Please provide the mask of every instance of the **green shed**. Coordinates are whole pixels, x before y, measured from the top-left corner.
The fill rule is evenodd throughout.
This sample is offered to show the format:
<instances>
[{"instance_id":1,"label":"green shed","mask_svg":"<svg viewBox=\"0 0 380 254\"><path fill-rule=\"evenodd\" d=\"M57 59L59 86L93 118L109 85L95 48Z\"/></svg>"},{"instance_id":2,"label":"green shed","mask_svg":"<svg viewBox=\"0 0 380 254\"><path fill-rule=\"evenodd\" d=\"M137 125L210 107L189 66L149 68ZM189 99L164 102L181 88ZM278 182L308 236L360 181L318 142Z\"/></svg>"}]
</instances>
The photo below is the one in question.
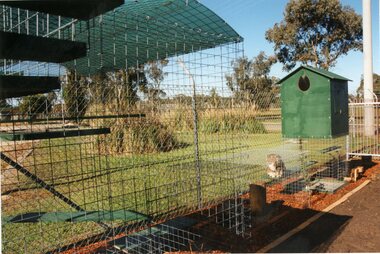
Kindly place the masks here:
<instances>
[{"instance_id":1,"label":"green shed","mask_svg":"<svg viewBox=\"0 0 380 254\"><path fill-rule=\"evenodd\" d=\"M289 74L278 82L281 86L282 133L283 137L288 138L331 138L348 134L349 129L348 122L348 83L349 79L343 77L328 71L308 66L301 66Z\"/></svg>"}]
</instances>

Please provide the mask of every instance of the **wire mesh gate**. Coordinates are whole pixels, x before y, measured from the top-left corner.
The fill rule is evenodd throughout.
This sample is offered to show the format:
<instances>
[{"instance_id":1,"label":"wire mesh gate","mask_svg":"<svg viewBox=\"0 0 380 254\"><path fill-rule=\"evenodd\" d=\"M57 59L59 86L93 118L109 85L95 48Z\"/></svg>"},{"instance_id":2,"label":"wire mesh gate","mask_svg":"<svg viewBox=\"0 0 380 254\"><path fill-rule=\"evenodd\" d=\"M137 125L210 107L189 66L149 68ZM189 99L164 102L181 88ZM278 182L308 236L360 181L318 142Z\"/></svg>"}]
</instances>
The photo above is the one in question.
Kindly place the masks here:
<instances>
[{"instance_id":1,"label":"wire mesh gate","mask_svg":"<svg viewBox=\"0 0 380 254\"><path fill-rule=\"evenodd\" d=\"M359 98L354 100L349 103L350 115L349 121L350 125L350 133L348 143L348 156L370 156L378 158L380 157L380 133L379 135L380 127L380 102L378 102L377 98L371 102L364 102L364 100ZM365 118L371 117L370 125L365 123ZM368 109L370 113L367 117L365 113Z\"/></svg>"}]
</instances>

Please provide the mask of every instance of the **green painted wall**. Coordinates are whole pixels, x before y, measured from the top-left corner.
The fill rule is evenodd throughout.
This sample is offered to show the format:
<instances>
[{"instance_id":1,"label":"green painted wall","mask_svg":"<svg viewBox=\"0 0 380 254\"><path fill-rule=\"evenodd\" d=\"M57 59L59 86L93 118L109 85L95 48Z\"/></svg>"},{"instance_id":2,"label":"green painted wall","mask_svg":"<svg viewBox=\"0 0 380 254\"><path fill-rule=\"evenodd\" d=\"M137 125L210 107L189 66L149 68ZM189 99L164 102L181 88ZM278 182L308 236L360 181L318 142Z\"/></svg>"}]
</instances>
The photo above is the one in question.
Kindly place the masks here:
<instances>
[{"instance_id":1,"label":"green painted wall","mask_svg":"<svg viewBox=\"0 0 380 254\"><path fill-rule=\"evenodd\" d=\"M335 80L331 80L327 77L316 73L307 69L300 69L284 80L281 86L282 120L282 133L284 138L330 138L336 136L343 135L348 133L348 104L347 81ZM310 88L306 91L300 90L298 83L300 76L307 76L310 81Z\"/></svg>"}]
</instances>

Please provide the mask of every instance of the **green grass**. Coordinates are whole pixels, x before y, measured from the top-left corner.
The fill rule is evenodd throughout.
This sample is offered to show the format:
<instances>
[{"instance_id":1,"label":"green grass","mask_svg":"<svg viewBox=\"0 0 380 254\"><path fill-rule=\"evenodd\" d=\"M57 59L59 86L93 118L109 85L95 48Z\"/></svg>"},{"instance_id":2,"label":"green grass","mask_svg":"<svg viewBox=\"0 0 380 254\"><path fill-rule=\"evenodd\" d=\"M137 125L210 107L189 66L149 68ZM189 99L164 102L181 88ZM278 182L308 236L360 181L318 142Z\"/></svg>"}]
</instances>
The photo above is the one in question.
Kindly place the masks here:
<instances>
[{"instance_id":1,"label":"green grass","mask_svg":"<svg viewBox=\"0 0 380 254\"><path fill-rule=\"evenodd\" d=\"M99 155L96 145L96 138L89 137L49 140L41 142L32 155L24 162L24 166L54 187L86 210L107 210L128 209L153 216L160 216L167 213L175 214L182 213L186 210L196 209L198 204L197 195L197 175L193 145L165 152L157 153L109 156ZM268 138L274 139L275 143L280 140L278 135L251 134L253 135L233 133L218 134L200 134L199 141L201 172L202 200L205 204L227 196L240 189L246 189L249 183L264 176L265 171L261 165L245 165L239 164L239 159L222 159L228 155L238 154L253 145L261 147L268 146ZM3 253L39 252L54 248L54 244L71 242L88 234L101 230L95 223L70 223L66 222L52 223L11 223L3 226ZM3 216L9 216L33 212L75 211L69 206L21 175L20 180L21 186L16 186L30 189L12 194L10 198L3 207ZM193 144L193 133L180 132L175 134L182 143ZM47 234L52 231L60 233Z\"/></svg>"},{"instance_id":2,"label":"green grass","mask_svg":"<svg viewBox=\"0 0 380 254\"><path fill-rule=\"evenodd\" d=\"M174 133L179 142L189 144L188 146L164 152L155 153L106 156L98 152L96 137L59 139L41 142L32 155L24 162L24 166L88 211L128 209L159 218L165 214L174 215L196 209L198 204L197 193L197 173L194 153L193 136L191 132L182 131ZM207 204L226 197L237 191L247 190L250 183L260 180L269 180L266 175L265 164L254 159L250 160L241 155L254 149L261 152L260 158L265 156L271 149L276 149L284 143L280 133L253 134L234 132L201 133L199 139L202 203ZM102 230L97 224L89 222L77 223L64 222L50 223L40 222L36 223L10 223L3 226L3 253L38 253L78 240ZM66 204L24 177L20 176L20 187L31 189L12 194L10 199L3 204L3 216L8 216L31 212L75 211ZM325 141L316 141L305 142L305 150L316 151L330 145ZM316 152L309 152L311 157L321 156ZM327 157L318 158L321 164Z\"/></svg>"}]
</instances>

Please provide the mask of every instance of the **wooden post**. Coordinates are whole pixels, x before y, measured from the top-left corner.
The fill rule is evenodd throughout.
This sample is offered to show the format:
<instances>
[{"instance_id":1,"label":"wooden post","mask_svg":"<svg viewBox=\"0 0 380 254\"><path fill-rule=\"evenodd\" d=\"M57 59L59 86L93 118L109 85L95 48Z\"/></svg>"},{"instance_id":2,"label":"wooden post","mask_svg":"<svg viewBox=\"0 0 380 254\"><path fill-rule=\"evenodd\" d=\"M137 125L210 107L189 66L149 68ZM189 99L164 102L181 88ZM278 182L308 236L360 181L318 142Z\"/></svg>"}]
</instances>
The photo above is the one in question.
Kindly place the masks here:
<instances>
[{"instance_id":1,"label":"wooden post","mask_svg":"<svg viewBox=\"0 0 380 254\"><path fill-rule=\"evenodd\" d=\"M259 184L250 184L250 207L255 216L259 216L263 215L266 207L266 187L265 183L261 183Z\"/></svg>"}]
</instances>

